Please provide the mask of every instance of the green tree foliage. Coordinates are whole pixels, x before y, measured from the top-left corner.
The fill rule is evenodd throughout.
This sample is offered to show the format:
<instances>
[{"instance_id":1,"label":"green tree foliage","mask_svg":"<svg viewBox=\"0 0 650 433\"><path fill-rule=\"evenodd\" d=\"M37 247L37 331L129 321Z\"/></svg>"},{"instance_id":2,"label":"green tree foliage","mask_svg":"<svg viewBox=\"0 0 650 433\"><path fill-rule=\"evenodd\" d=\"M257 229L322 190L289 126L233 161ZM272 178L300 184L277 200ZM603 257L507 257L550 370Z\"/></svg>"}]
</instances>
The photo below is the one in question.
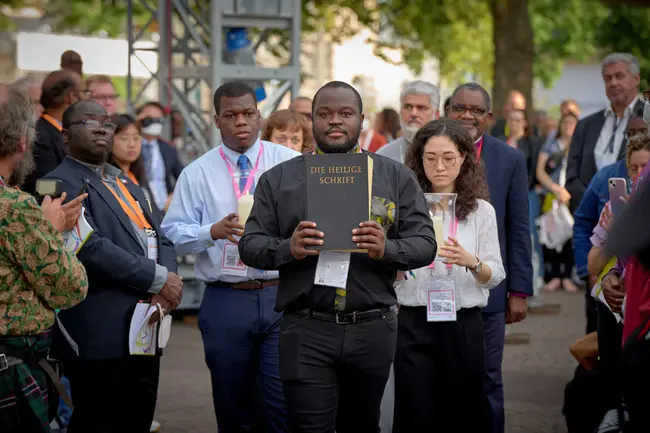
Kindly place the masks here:
<instances>
[{"instance_id":1,"label":"green tree foliage","mask_svg":"<svg viewBox=\"0 0 650 433\"><path fill-rule=\"evenodd\" d=\"M639 59L641 68L641 89L650 89L650 57L648 49L650 45L650 28L648 24L650 20L650 7L637 7L618 4L609 6L609 14L603 21L596 36L596 44L602 48L604 52L628 52L634 54Z\"/></svg>"}]
</instances>

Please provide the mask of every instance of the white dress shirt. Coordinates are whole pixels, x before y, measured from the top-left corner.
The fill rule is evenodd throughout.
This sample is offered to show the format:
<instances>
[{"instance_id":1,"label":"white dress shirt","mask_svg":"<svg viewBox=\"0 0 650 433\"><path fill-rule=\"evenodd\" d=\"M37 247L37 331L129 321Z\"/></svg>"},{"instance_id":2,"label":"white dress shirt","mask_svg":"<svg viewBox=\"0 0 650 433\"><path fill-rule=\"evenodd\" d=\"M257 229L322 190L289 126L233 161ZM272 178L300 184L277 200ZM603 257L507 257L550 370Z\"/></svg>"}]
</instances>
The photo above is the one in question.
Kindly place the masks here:
<instances>
[{"instance_id":1,"label":"white dress shirt","mask_svg":"<svg viewBox=\"0 0 650 433\"><path fill-rule=\"evenodd\" d=\"M229 214L237 212L237 201L231 176L220 153L221 148L235 171L240 154L222 144L211 150L192 163L183 170L176 184L171 204L161 226L167 238L173 242L179 255L198 254L194 267L196 278L208 282L220 281L234 283L256 279L265 280L278 278L278 271L265 271L249 268L247 277L221 274L222 257L225 240L214 241L210 234L211 225L220 221ZM278 164L300 155L300 153L286 147L264 141L255 183L263 172ZM256 165L261 143L259 139L245 154L248 158L252 167Z\"/></svg>"},{"instance_id":2,"label":"white dress shirt","mask_svg":"<svg viewBox=\"0 0 650 433\"><path fill-rule=\"evenodd\" d=\"M492 270L492 276L486 284L479 284L472 273L463 267L453 266L451 272L451 277L455 284L456 309L479 307L484 307L488 305L489 290L495 287L506 278L506 274L502 263L495 210L491 204L484 200L478 199L478 208L467 216L466 220L458 222L457 240L464 249L478 258ZM400 281L395 283L396 292L400 305L411 306L427 306L427 293L433 280L442 275L447 275L447 266L441 262L436 262L434 268L425 267L413 271L415 278L409 275L407 280Z\"/></svg>"},{"instance_id":3,"label":"white dress shirt","mask_svg":"<svg viewBox=\"0 0 650 433\"><path fill-rule=\"evenodd\" d=\"M624 134L629 120L633 113L634 108L639 98L635 97L633 101L625 108L623 117L618 119L610 104L604 112L605 120L594 150L594 156L596 164L598 170L617 161L620 149L624 141ZM606 150L609 144L615 129L616 131L612 151Z\"/></svg>"}]
</instances>

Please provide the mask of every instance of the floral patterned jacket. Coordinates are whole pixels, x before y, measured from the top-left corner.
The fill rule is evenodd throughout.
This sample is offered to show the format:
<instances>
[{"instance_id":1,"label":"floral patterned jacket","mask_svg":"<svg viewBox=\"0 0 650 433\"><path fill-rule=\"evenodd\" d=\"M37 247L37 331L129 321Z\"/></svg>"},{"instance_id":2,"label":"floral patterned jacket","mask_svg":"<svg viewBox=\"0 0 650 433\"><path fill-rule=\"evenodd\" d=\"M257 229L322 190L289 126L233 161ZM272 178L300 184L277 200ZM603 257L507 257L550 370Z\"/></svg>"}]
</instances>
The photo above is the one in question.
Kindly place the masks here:
<instances>
[{"instance_id":1,"label":"floral patterned jacket","mask_svg":"<svg viewBox=\"0 0 650 433\"><path fill-rule=\"evenodd\" d=\"M66 250L61 234L43 217L43 213L35 200L31 195L9 187L0 186L0 337L41 334L55 323L55 309L66 309L76 305L85 299L89 287L84 267L74 254Z\"/></svg>"}]
</instances>

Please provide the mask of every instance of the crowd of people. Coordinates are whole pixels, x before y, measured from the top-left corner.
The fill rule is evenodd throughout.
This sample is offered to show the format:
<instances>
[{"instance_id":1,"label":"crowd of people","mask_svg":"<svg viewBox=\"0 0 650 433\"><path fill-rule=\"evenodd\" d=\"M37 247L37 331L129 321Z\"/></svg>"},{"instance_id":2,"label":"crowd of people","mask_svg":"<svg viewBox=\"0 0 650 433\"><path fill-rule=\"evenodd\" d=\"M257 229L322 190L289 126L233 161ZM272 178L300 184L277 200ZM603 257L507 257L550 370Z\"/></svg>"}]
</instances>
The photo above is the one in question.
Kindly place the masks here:
<instances>
[{"instance_id":1,"label":"crowd of people","mask_svg":"<svg viewBox=\"0 0 650 433\"><path fill-rule=\"evenodd\" d=\"M296 97L288 108L261 119L254 90L242 82L227 82L214 91L215 124L223 141L186 167L179 153L177 130L168 142L162 136L169 109L152 100L136 108L134 115L117 112L118 94L109 76L82 77L83 62L76 52L65 52L61 67L40 82L28 77L0 88L0 426L4 433L49 432L52 421L69 432L149 432L161 427L154 421L162 346L147 356L131 354L130 319L140 302L159 307L151 323L171 313L180 303L184 284L178 273L178 256L195 255L195 277L207 284L197 318L212 384L214 410L220 432L475 432L504 433L505 420L502 366L507 325L524 320L537 290L577 292L586 286L587 334L598 337L596 362L581 362L575 375L598 371L600 411L572 425L577 410L565 406L566 420L573 432L644 431L646 394L629 372L640 365L648 323L646 250L606 242L641 199L650 155L650 104L639 99L639 62L630 54L612 53L601 62L609 107L582 119L576 100L563 101L556 124L539 111L531 122L522 93L511 91L500 118L493 119L490 93L477 83L460 84L442 106L438 87L422 80L406 83L401 90L399 111L383 109L368 127L360 94L349 84L333 80L311 97ZM363 254L318 251L327 234L306 217L305 160L309 154L368 153L374 162L370 218L348 234ZM455 217L446 240L434 232L426 193L456 194ZM539 219L569 214L573 231L559 244L550 244ZM91 228L88 238L71 250L69 234L84 223ZM623 178L625 197L610 197L610 183ZM444 305L452 314L432 314ZM55 190L42 194L44 181ZM623 373L619 366L635 364Z\"/></svg>"}]
</instances>

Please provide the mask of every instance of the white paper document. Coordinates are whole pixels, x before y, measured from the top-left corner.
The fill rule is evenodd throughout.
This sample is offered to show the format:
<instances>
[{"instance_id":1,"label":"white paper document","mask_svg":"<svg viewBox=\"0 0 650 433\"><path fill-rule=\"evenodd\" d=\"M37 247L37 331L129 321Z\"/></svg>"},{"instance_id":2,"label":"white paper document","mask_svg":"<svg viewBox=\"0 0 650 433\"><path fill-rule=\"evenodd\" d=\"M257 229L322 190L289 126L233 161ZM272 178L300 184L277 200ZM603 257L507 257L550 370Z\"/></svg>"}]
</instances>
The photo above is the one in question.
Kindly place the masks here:
<instances>
[{"instance_id":1,"label":"white paper document","mask_svg":"<svg viewBox=\"0 0 650 433\"><path fill-rule=\"evenodd\" d=\"M159 306L152 306L148 303L138 303L132 317L129 332L129 349L131 355L135 355L154 356L158 348L162 349L165 347L169 339L171 331L171 315L163 316L161 311L161 320L152 324L149 323L151 317Z\"/></svg>"},{"instance_id":2,"label":"white paper document","mask_svg":"<svg viewBox=\"0 0 650 433\"><path fill-rule=\"evenodd\" d=\"M66 249L77 254L94 231L85 218L85 207L82 207L81 213L75 226L72 230L64 232L62 234Z\"/></svg>"}]
</instances>

